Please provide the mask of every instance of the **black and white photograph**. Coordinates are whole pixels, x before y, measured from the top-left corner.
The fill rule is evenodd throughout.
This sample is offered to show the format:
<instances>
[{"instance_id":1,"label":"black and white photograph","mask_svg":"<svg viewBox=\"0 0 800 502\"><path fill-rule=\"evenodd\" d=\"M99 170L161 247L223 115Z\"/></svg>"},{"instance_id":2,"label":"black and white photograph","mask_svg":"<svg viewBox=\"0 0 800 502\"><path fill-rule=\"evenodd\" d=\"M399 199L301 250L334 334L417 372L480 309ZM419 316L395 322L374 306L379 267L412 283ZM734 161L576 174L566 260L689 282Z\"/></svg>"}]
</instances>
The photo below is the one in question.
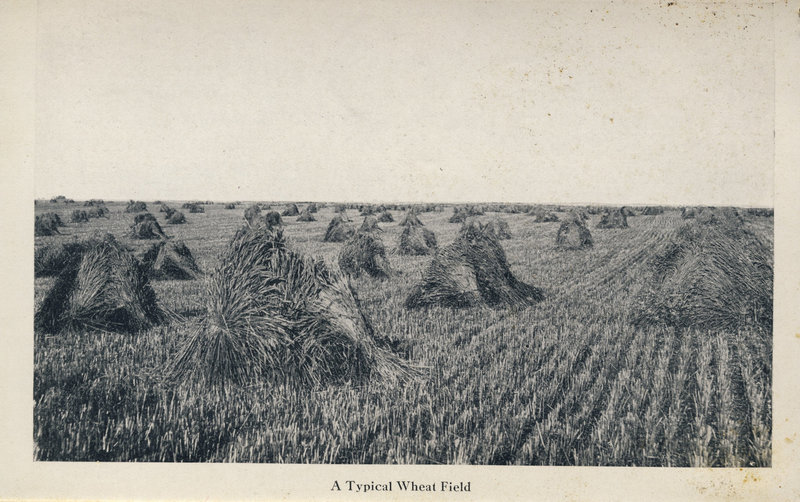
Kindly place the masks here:
<instances>
[{"instance_id":1,"label":"black and white photograph","mask_svg":"<svg viewBox=\"0 0 800 502\"><path fill-rule=\"evenodd\" d=\"M366 204L325 202L157 201L80 201L57 197L36 203L34 429L37 460L313 463L416 463L502 465L597 465L710 467L771 466L773 215L770 208L553 206L520 204Z\"/></svg>"},{"instance_id":2,"label":"black and white photograph","mask_svg":"<svg viewBox=\"0 0 800 502\"><path fill-rule=\"evenodd\" d=\"M12 317L27 326L9 342L23 368L12 370L3 395L24 407L8 451L24 455L24 473L8 484L12 498L223 499L218 473L246 479L230 499L417 498L480 500L527 498L590 500L601 493L616 500L639 498L648 478L665 484L664 498L791 500L800 484L785 477L798 442L791 389L798 390L790 359L798 354L797 297L787 250L797 224L779 208L797 174L779 170L784 149L775 131L790 109L775 105L791 79L775 67L786 56L777 46L779 13L794 14L789 26L800 27L800 6L767 2L610 1L368 2L39 0L33 13L31 146L18 235L31 244L12 256L25 279L4 294L27 296ZM132 484L140 467L146 474L196 486L189 493ZM72 490L28 489L33 475Z\"/></svg>"}]
</instances>

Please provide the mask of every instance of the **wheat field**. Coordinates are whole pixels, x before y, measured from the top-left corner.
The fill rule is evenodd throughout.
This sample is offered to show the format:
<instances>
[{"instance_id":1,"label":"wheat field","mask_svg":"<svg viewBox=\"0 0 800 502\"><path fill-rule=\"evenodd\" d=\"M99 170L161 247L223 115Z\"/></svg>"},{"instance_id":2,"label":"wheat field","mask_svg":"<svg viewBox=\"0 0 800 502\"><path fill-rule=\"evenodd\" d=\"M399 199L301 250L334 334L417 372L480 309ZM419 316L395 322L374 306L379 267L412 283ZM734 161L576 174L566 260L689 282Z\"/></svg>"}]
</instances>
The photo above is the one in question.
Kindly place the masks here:
<instances>
[{"instance_id":1,"label":"wheat field","mask_svg":"<svg viewBox=\"0 0 800 502\"><path fill-rule=\"evenodd\" d=\"M591 215L592 249L563 251L553 245L560 222L536 223L525 213L487 211L482 220L499 217L508 222L511 238L501 242L512 271L519 280L544 289L544 301L524 308L430 308L407 311L403 303L432 257L399 255L396 251L403 211L390 211L396 222L379 224L394 275L384 280L362 276L351 281L374 332L392 340L405 358L422 369L422 378L404 383L346 384L314 387L258 384L210 390L191 383L173 383L163 377L203 311L204 279L151 281L161 305L173 315L168 322L136 334L94 332L34 333L34 456L37 460L104 461L481 464L641 466L771 466L772 332L746 325L734 330L679 329L634 323L630 314L644 285L646 255L685 221L675 207L655 216L628 216L629 229L595 229L599 215ZM187 224L165 224L156 204L147 203L168 235L186 242L202 271L212 270L221 251L243 222L244 203L227 210L222 203L204 205L205 213L185 212ZM285 236L291 248L335 266L342 244L321 242L335 208L329 203L308 223L284 216ZM125 202L108 202L109 216L65 225L56 236L36 237L36 247L105 231L137 251L152 243L125 237L134 216L124 212ZM448 222L453 207L445 206L439 211L420 212L419 219L434 232L441 248L454 240L461 225ZM744 212L744 226L772 249L773 217ZM35 214L54 211L66 222L75 205L37 200ZM35 302L39 305L55 279L35 278ZM347 211L358 226L358 210ZM181 202L164 201L176 208Z\"/></svg>"}]
</instances>

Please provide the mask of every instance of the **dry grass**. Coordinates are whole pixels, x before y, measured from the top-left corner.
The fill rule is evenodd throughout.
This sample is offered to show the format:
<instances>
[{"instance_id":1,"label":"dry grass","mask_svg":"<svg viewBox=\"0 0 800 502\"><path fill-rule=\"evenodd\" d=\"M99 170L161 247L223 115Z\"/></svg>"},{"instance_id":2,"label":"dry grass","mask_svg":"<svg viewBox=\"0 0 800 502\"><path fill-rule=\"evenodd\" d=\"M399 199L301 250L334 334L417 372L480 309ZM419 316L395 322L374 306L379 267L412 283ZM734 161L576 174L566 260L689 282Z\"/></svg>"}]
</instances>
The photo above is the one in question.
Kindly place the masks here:
<instances>
[{"instance_id":1,"label":"dry grass","mask_svg":"<svg viewBox=\"0 0 800 502\"><path fill-rule=\"evenodd\" d=\"M162 240L152 245L142 256L140 260L141 264L150 278L156 280L191 280L199 278L202 273L187 245L182 241L166 241Z\"/></svg>"},{"instance_id":2,"label":"dry grass","mask_svg":"<svg viewBox=\"0 0 800 502\"><path fill-rule=\"evenodd\" d=\"M477 207L472 205L466 206L458 206L454 207L453 212L449 220L450 223L464 223L468 218L476 216L480 216L484 214L484 211Z\"/></svg>"},{"instance_id":3,"label":"dry grass","mask_svg":"<svg viewBox=\"0 0 800 502\"><path fill-rule=\"evenodd\" d=\"M54 277L61 273L64 269L77 262L81 257L86 248L86 242L75 241L71 242L58 242L41 246L35 249L34 258L34 267L35 277Z\"/></svg>"},{"instance_id":4,"label":"dry grass","mask_svg":"<svg viewBox=\"0 0 800 502\"><path fill-rule=\"evenodd\" d=\"M413 210L411 210L406 213L402 219L399 224L401 227L412 226L423 226L423 224L419 218L417 212Z\"/></svg>"},{"instance_id":5,"label":"dry grass","mask_svg":"<svg viewBox=\"0 0 800 502\"><path fill-rule=\"evenodd\" d=\"M489 220L487 224L487 231L491 232L498 240L506 240L512 238L509 225L507 221L501 218L497 217Z\"/></svg>"},{"instance_id":6,"label":"dry grass","mask_svg":"<svg viewBox=\"0 0 800 502\"><path fill-rule=\"evenodd\" d=\"M736 220L702 220L698 218L681 226L673 237L654 250L650 260L650 277L636 303L636 318L638 323L650 324L661 322L678 328L733 329L748 325L756 326L771 332L772 320L772 293L773 271L771 250L753 234L740 226Z\"/></svg>"},{"instance_id":7,"label":"dry grass","mask_svg":"<svg viewBox=\"0 0 800 502\"><path fill-rule=\"evenodd\" d=\"M456 310L438 307L408 311L402 304L432 256L386 255L396 273L384 281L363 277L351 280L362 313L377 334L414 364L428 368L423 378L402 384L377 381L313 387L259 383L226 386L224 393L213 394L194 384L165 385L162 376L205 318L205 280L152 282L162 306L185 317L126 336L86 329L51 335L35 333L33 433L37 460L176 461L326 463L385 463L690 466L695 454L713 467L770 465L772 420L771 332L749 323L732 330L691 329L686 333L661 323L638 327L631 322L631 308L652 275L648 261L684 222L678 210L669 208L659 216L628 216L629 230L596 232L593 248L569 254L552 247L559 222L533 223L522 206L519 213L503 213L513 237L501 242L510 270L521 281L545 288L545 298L534 305L495 309L480 305ZM209 205L205 214L186 214L189 224L169 227L175 238L186 242L202 270L213 270L242 222L240 212ZM62 235L36 237L36 248L88 238L96 230L112 231L126 245L142 252L151 243L126 237L131 216L124 214L125 203L108 202L109 218L60 228ZM285 222L284 233L292 249L334 265L343 245L321 242L335 205L320 208L316 223ZM458 226L447 223L451 210L420 213L419 217L445 247L458 238ZM744 214L744 225L771 249L773 218ZM35 281L35 303L39 307L55 279L43 276ZM707 415L697 414L695 401L709 381L712 389ZM382 223L384 242L396 242L406 227ZM706 444L694 431L696 422L712 428L713 434ZM35 213L63 210L64 206L40 201ZM711 355L710 368L697 378L701 354ZM397 221L402 218L407 205L386 205ZM564 220L567 208L548 208ZM178 208L182 202L164 201Z\"/></svg>"},{"instance_id":8,"label":"dry grass","mask_svg":"<svg viewBox=\"0 0 800 502\"><path fill-rule=\"evenodd\" d=\"M204 207L198 203L192 202L186 202L188 203L184 203L181 207L182 209L186 209L189 213L204 213L205 211Z\"/></svg>"},{"instance_id":9,"label":"dry grass","mask_svg":"<svg viewBox=\"0 0 800 502\"><path fill-rule=\"evenodd\" d=\"M528 214L533 217L533 223L545 223L558 221L559 219L555 212L545 210L545 209L540 207L532 208Z\"/></svg>"},{"instance_id":10,"label":"dry grass","mask_svg":"<svg viewBox=\"0 0 800 502\"><path fill-rule=\"evenodd\" d=\"M248 224L251 226L255 225L257 221L261 214L261 208L259 204L253 204L247 208L244 212L244 218Z\"/></svg>"},{"instance_id":11,"label":"dry grass","mask_svg":"<svg viewBox=\"0 0 800 502\"><path fill-rule=\"evenodd\" d=\"M172 210L167 213L167 223L172 225L179 224L184 224L187 222L186 217L183 212L176 210Z\"/></svg>"},{"instance_id":12,"label":"dry grass","mask_svg":"<svg viewBox=\"0 0 800 502\"><path fill-rule=\"evenodd\" d=\"M628 228L627 215L623 207L619 209L611 210L604 212L596 226L596 228L606 229L613 228Z\"/></svg>"},{"instance_id":13,"label":"dry grass","mask_svg":"<svg viewBox=\"0 0 800 502\"><path fill-rule=\"evenodd\" d=\"M323 242L343 242L347 240L355 234L355 228L344 220L338 213L337 215L332 218L330 222L323 238Z\"/></svg>"},{"instance_id":14,"label":"dry grass","mask_svg":"<svg viewBox=\"0 0 800 502\"><path fill-rule=\"evenodd\" d=\"M540 289L517 280L510 271L504 251L495 235L489 227L473 221L473 223L461 229L459 237L449 246L439 251L424 273L421 281L412 291L404 304L409 308L415 308L434 305L453 307L466 307L482 304L496 307L532 304L543 299L543 293Z\"/></svg>"},{"instance_id":15,"label":"dry grass","mask_svg":"<svg viewBox=\"0 0 800 502\"><path fill-rule=\"evenodd\" d=\"M128 203L125 209L125 213L136 213L140 212L147 211L147 206L145 202L132 200L128 202Z\"/></svg>"},{"instance_id":16,"label":"dry grass","mask_svg":"<svg viewBox=\"0 0 800 502\"><path fill-rule=\"evenodd\" d=\"M72 211L70 218L70 222L75 223L84 223L89 221L89 216L86 210L79 210L77 209Z\"/></svg>"},{"instance_id":17,"label":"dry grass","mask_svg":"<svg viewBox=\"0 0 800 502\"><path fill-rule=\"evenodd\" d=\"M107 239L83 242L80 259L68 260L35 315L35 325L38 332L53 333L72 330L93 330L123 332L131 332L147 328L158 322L162 316L153 291L143 270L130 251L108 235Z\"/></svg>"},{"instance_id":18,"label":"dry grass","mask_svg":"<svg viewBox=\"0 0 800 502\"><path fill-rule=\"evenodd\" d=\"M298 216L299 214L299 210L296 204L292 203L287 205L285 209L281 214L283 216Z\"/></svg>"},{"instance_id":19,"label":"dry grass","mask_svg":"<svg viewBox=\"0 0 800 502\"><path fill-rule=\"evenodd\" d=\"M109 218L110 211L107 207L98 205L91 207L86 211L89 218Z\"/></svg>"},{"instance_id":20,"label":"dry grass","mask_svg":"<svg viewBox=\"0 0 800 502\"><path fill-rule=\"evenodd\" d=\"M401 225L403 229L398 242L398 250L401 255L407 255L418 256L431 254L435 252L437 247L437 240L433 231L423 227L420 225L408 224L406 225Z\"/></svg>"},{"instance_id":21,"label":"dry grass","mask_svg":"<svg viewBox=\"0 0 800 502\"><path fill-rule=\"evenodd\" d=\"M296 221L301 222L312 222L317 220L313 215L311 209L311 205L305 207L298 217Z\"/></svg>"},{"instance_id":22,"label":"dry grass","mask_svg":"<svg viewBox=\"0 0 800 502\"><path fill-rule=\"evenodd\" d=\"M379 225L376 217L371 214L366 216L365 216L361 226L359 228L358 232L366 233L379 232L383 231Z\"/></svg>"},{"instance_id":23,"label":"dry grass","mask_svg":"<svg viewBox=\"0 0 800 502\"><path fill-rule=\"evenodd\" d=\"M52 236L60 233L58 229L60 218L57 221L58 215L54 218L47 215L38 215L35 217L34 234L36 236Z\"/></svg>"},{"instance_id":24,"label":"dry grass","mask_svg":"<svg viewBox=\"0 0 800 502\"><path fill-rule=\"evenodd\" d=\"M131 238L144 240L151 239L164 239L166 236L160 225L152 214L148 213L142 213L135 216L134 221L129 230L129 234Z\"/></svg>"},{"instance_id":25,"label":"dry grass","mask_svg":"<svg viewBox=\"0 0 800 502\"><path fill-rule=\"evenodd\" d=\"M363 272L371 277L382 278L388 278L392 273L391 267L386 256L386 249L380 236L374 231L365 230L363 228L357 232L345 243L339 255L338 262L340 269L345 273L358 278Z\"/></svg>"},{"instance_id":26,"label":"dry grass","mask_svg":"<svg viewBox=\"0 0 800 502\"><path fill-rule=\"evenodd\" d=\"M337 382L358 381L371 377L394 379L410 376L411 372L403 362L386 349L379 346L347 281L321 263L286 249L280 230L273 232L264 228L241 233L231 241L210 279L206 296L206 313L200 327L181 351L175 366L175 374L180 377L193 375L209 384L244 383L259 381L316 386Z\"/></svg>"},{"instance_id":27,"label":"dry grass","mask_svg":"<svg viewBox=\"0 0 800 502\"><path fill-rule=\"evenodd\" d=\"M562 222L558 229L555 241L556 247L562 249L576 250L589 248L593 246L593 241L591 233L583 222L583 218L580 216L572 215Z\"/></svg>"},{"instance_id":28,"label":"dry grass","mask_svg":"<svg viewBox=\"0 0 800 502\"><path fill-rule=\"evenodd\" d=\"M283 225L283 221L280 214L276 211L267 211L261 219L260 224L264 226L269 229L275 228Z\"/></svg>"}]
</instances>

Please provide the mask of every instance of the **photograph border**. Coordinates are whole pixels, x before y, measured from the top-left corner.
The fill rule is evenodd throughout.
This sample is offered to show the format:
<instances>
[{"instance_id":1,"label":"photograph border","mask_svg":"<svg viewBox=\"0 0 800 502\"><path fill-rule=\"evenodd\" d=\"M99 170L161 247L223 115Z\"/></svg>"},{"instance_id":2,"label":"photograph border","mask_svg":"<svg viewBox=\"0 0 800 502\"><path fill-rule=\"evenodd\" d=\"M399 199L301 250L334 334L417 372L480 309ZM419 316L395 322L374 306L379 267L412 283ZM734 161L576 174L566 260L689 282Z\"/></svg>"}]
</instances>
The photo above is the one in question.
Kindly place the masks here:
<instances>
[{"instance_id":1,"label":"photograph border","mask_svg":"<svg viewBox=\"0 0 800 502\"><path fill-rule=\"evenodd\" d=\"M775 32L775 279L774 291L773 458L772 468L643 468L603 467L368 465L191 464L56 462L33 461L32 433L33 415L32 397L33 237L33 171L35 163L35 134L36 2L9 0L0 5L0 110L6 110L0 136L0 163L3 182L3 259L0 319L5 347L0 353L0 499L103 500L350 500L361 495L364 499L395 500L424 498L419 494L393 492L360 494L331 491L333 482L351 479L367 482L409 478L425 482L471 482L470 493L437 493L435 500L790 500L800 498L800 436L800 403L796 398L800 389L800 309L796 308L800 299L800 210L799 141L800 93L796 84L800 69L800 0L772 3Z\"/></svg>"}]
</instances>

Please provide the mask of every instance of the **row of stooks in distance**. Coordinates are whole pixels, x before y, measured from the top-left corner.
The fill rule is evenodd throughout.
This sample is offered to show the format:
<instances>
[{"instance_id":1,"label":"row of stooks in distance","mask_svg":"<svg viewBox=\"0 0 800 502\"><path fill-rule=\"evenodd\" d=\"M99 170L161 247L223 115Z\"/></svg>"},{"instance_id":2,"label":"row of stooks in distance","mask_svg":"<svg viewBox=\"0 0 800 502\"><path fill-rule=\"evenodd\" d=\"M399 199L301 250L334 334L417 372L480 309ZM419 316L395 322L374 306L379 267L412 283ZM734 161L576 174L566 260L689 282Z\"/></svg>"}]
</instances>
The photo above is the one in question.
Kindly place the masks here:
<instances>
[{"instance_id":1,"label":"row of stooks in distance","mask_svg":"<svg viewBox=\"0 0 800 502\"><path fill-rule=\"evenodd\" d=\"M592 246L592 237L586 225L589 219L589 211L581 209L572 209L559 228L556 238L556 245L561 248L580 249ZM418 230L406 228L401 236L399 249L401 254L429 254L436 246L435 235L426 229ZM338 215L330 222L324 238L324 242L342 242L355 235L355 229L346 223L349 219L346 214L347 205L339 204L335 208ZM133 239L155 239L166 238L163 230L152 214L136 215L130 234ZM616 209L606 209L597 223L596 228L628 228L627 217L636 214L627 207ZM262 204L253 204L245 210L244 217L251 227L260 218L269 227L282 224L281 214L273 210L261 215ZM36 218L35 235L52 235L58 232L58 227L63 225L57 213L47 213ZM96 206L87 211L79 210L73 211L72 222L85 222L91 217L107 216L109 212L101 200L86 201L86 206ZM297 221L315 221L313 214L318 211L318 204L310 203L300 212L296 204L292 203L282 212L283 216L298 216ZM455 206L454 212L449 221L454 223L463 222L475 216L484 214L483 209L477 206ZM391 222L394 218L385 206L360 205L362 215L378 214L378 222ZM185 214L161 203L159 211L165 213L167 224L186 224ZM559 221L557 214L538 207L530 211L536 223ZM508 223L498 218L489 223L499 239L509 238ZM146 202L131 200L126 207L125 212L147 211ZM182 207L192 213L204 213L203 207L198 202L186 202ZM681 213L684 218L692 218L703 212L704 208L683 208ZM641 214L660 214L661 208L643 208ZM235 204L228 203L225 208L235 208ZM401 226L406 227L407 217ZM416 214L416 209L410 212Z\"/></svg>"},{"instance_id":2,"label":"row of stooks in distance","mask_svg":"<svg viewBox=\"0 0 800 502\"><path fill-rule=\"evenodd\" d=\"M609 206L595 205L580 206L513 203L449 204L420 203L410 204L395 203L381 204L357 203L332 203L337 211L345 210L358 210L362 215L379 213L388 210L400 211L413 210L419 212L440 212L449 206L454 206L454 213L464 213L468 216L482 215L486 212L500 212L512 214L528 213L535 214L542 212L557 213L565 213L574 210L581 210L591 215L596 215L615 210ZM626 216L662 214L666 210L676 208L667 206L647 206L639 207L623 206L621 209ZM241 201L227 202L207 201L193 201L184 203L183 208L187 209L191 206L222 204L225 209L233 209L242 204ZM146 209L146 202L130 200L126 209L129 212L140 212ZM772 216L773 212L771 208L747 208L747 213L756 216ZM677 208L683 212L694 211L724 209L711 206L685 206ZM75 204L74 200L60 195L50 199L51 203ZM91 199L84 202L84 206L104 205L105 201L101 199ZM324 208L327 203L317 202L305 202L315 213L317 208ZM257 203L263 209L271 209L273 203ZM291 212L294 203L288 203L285 210ZM155 206L162 204L160 200L154 202ZM35 201L36 205L41 201Z\"/></svg>"},{"instance_id":3,"label":"row of stooks in distance","mask_svg":"<svg viewBox=\"0 0 800 502\"><path fill-rule=\"evenodd\" d=\"M366 378L403 379L418 376L420 370L394 352L391 341L374 332L346 275L316 259L299 254L286 246L281 227L258 223L240 229L226 247L208 281L205 296L206 312L196 324L166 373L177 381L197 379L209 384L235 384L255 380L292 381L310 385L359 380ZM729 330L744 322L771 326L771 254L730 214L722 213L688 223L657 248L644 250L651 254L646 264L653 269L637 318L646 322L666 322L682 328L713 327ZM139 259L109 234L60 250L47 266L56 279L34 316L37 332L84 330L135 332L172 319L159 303L149 282L153 271L185 266L189 251L162 241ZM483 305L496 307L532 305L545 299L545 290L515 279L495 231L473 219L462 227L454 243L439 249L405 300L405 308L440 306L455 308ZM340 268L391 273L378 236L376 218L366 218L364 224L347 242L340 255ZM406 229L424 227L413 212L401 222ZM731 291L718 292L719 284L727 284Z\"/></svg>"}]
</instances>

